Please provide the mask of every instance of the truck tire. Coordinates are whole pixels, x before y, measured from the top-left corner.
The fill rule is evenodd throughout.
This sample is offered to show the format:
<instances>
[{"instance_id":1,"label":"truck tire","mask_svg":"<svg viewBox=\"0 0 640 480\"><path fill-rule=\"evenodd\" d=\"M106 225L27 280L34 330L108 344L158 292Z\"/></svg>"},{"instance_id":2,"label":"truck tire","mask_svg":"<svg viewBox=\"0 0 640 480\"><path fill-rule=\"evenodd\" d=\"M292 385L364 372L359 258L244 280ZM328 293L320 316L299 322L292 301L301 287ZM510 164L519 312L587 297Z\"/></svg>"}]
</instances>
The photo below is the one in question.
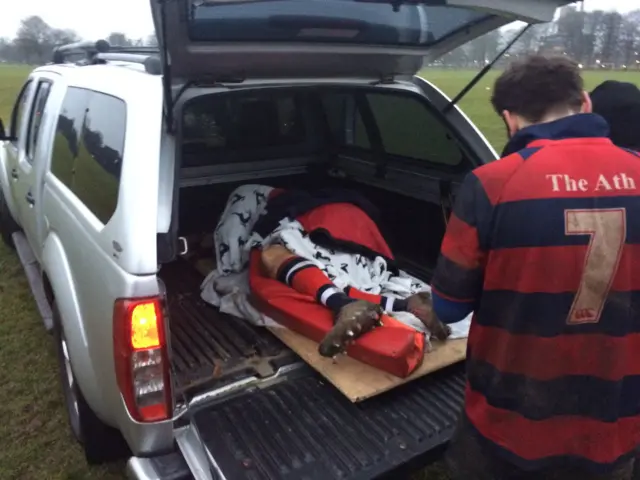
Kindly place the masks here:
<instances>
[{"instance_id":1,"label":"truck tire","mask_svg":"<svg viewBox=\"0 0 640 480\"><path fill-rule=\"evenodd\" d=\"M84 450L86 460L88 464L94 465L121 460L130 457L131 453L123 437L119 431L107 425L98 418L86 401L80 389L77 384L72 370L59 312L54 302L52 307L54 326L54 334L65 406L72 434Z\"/></svg>"},{"instance_id":2,"label":"truck tire","mask_svg":"<svg viewBox=\"0 0 640 480\"><path fill-rule=\"evenodd\" d=\"M15 247L12 237L13 233L17 232L21 230L19 226L12 217L6 202L4 195L0 189L0 235L4 243L13 250Z\"/></svg>"}]
</instances>

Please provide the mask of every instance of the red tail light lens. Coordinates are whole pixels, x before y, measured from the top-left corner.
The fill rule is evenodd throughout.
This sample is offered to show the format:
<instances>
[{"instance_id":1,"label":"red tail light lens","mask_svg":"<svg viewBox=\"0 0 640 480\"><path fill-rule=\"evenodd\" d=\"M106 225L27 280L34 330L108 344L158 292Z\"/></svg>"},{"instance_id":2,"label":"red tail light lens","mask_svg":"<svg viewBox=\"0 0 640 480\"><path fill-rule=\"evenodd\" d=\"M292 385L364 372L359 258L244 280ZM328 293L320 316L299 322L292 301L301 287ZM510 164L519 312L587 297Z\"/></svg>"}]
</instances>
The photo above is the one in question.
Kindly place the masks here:
<instances>
[{"instance_id":1,"label":"red tail light lens","mask_svg":"<svg viewBox=\"0 0 640 480\"><path fill-rule=\"evenodd\" d=\"M164 322L161 303L159 297L140 299L120 299L116 301L114 309L114 323L113 327L116 371L118 385L130 415L136 420L142 422L151 422L169 419L172 414L172 401Z\"/></svg>"}]
</instances>

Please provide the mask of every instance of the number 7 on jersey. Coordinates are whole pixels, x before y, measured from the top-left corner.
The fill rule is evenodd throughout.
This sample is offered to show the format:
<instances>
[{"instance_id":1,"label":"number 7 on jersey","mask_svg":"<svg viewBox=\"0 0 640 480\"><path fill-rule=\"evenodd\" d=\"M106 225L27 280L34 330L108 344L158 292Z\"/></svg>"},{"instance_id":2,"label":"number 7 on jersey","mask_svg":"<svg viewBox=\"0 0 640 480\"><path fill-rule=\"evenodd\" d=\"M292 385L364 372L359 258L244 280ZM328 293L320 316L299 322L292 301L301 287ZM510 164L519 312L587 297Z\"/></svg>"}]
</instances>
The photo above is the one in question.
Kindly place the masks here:
<instances>
[{"instance_id":1,"label":"number 7 on jersey","mask_svg":"<svg viewBox=\"0 0 640 480\"><path fill-rule=\"evenodd\" d=\"M626 209L622 208L614 209L577 209L565 210L565 235L589 235L590 237L579 287L568 316L567 323L573 325L598 322L618 268L626 238Z\"/></svg>"}]
</instances>

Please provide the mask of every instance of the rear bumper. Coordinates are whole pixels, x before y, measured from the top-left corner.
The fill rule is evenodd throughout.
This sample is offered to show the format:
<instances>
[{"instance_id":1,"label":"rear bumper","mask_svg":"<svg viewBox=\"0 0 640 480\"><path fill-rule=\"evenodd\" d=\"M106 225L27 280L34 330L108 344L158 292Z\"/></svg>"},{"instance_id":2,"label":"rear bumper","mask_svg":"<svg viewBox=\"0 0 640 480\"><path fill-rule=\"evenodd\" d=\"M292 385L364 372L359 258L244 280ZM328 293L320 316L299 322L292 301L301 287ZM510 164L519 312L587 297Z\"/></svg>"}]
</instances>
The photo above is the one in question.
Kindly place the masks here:
<instances>
[{"instance_id":1,"label":"rear bumper","mask_svg":"<svg viewBox=\"0 0 640 480\"><path fill-rule=\"evenodd\" d=\"M148 458L136 457L131 457L127 463L126 468L126 474L128 479L133 480L189 480L193 478L186 462L181 453L176 452L166 455Z\"/></svg>"}]
</instances>

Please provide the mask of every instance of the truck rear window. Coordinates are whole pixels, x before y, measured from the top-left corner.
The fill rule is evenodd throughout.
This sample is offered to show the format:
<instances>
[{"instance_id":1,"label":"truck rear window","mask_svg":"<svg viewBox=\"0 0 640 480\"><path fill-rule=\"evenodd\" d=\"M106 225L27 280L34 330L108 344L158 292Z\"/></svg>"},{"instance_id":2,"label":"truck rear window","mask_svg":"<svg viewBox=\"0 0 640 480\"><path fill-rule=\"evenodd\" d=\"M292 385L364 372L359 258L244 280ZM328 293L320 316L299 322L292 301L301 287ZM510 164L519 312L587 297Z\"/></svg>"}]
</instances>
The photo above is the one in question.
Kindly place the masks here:
<instances>
[{"instance_id":1,"label":"truck rear window","mask_svg":"<svg viewBox=\"0 0 640 480\"><path fill-rule=\"evenodd\" d=\"M275 42L281 41L394 45L429 46L456 32L490 16L487 12L450 6L401 5L396 9L389 3L379 3L356 0L284 0L232 1L219 0L207 2L190 2L189 17L189 36L192 41Z\"/></svg>"},{"instance_id":2,"label":"truck rear window","mask_svg":"<svg viewBox=\"0 0 640 480\"><path fill-rule=\"evenodd\" d=\"M328 151L333 147L370 153L379 146L386 161L404 162L422 167L459 167L465 158L458 142L442 121L419 97L408 94L346 88L327 87L325 91L316 89L276 90L265 90L208 95L196 98L185 106L182 123L182 167L198 167L210 165L302 157Z\"/></svg>"},{"instance_id":3,"label":"truck rear window","mask_svg":"<svg viewBox=\"0 0 640 480\"><path fill-rule=\"evenodd\" d=\"M221 163L228 161L239 160L239 158L230 159L229 155L236 153L241 157L251 157L250 152L256 152L261 158L268 157L270 152L280 152L307 143L307 134L298 98L292 94L258 95L213 95L204 97L186 107L183 118L182 131L184 159L183 166L188 167L202 162L188 154L196 154L211 153L207 163Z\"/></svg>"}]
</instances>

